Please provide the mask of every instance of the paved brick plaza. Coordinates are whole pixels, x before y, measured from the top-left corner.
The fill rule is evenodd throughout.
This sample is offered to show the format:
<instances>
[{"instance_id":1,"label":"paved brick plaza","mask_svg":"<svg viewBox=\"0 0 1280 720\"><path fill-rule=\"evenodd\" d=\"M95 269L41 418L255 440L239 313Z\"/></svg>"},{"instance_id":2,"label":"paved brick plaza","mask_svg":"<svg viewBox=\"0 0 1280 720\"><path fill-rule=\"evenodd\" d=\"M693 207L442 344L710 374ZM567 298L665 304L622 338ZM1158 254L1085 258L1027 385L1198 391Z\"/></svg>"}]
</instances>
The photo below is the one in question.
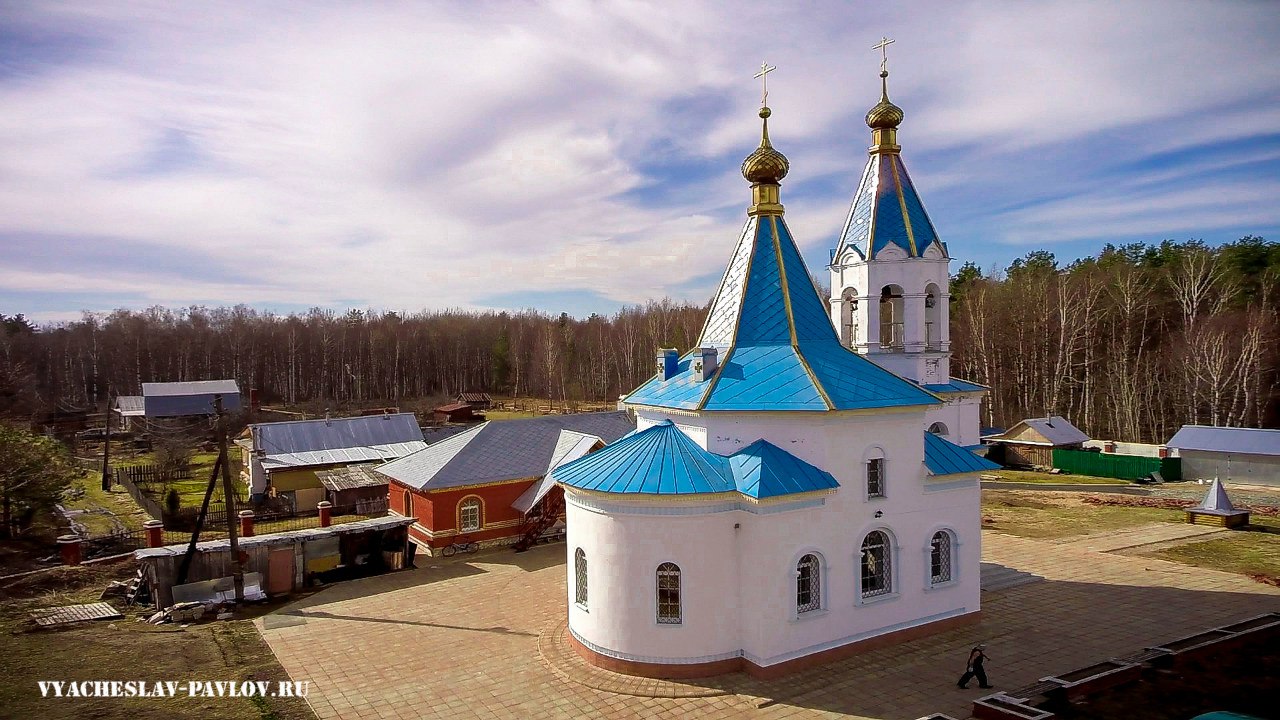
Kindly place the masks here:
<instances>
[{"instance_id":1,"label":"paved brick plaza","mask_svg":"<svg viewBox=\"0 0 1280 720\"><path fill-rule=\"evenodd\" d=\"M984 534L984 559L1045 577L1046 581L983 594L983 620L979 625L874 651L766 684L740 675L683 684L630 678L588 667L563 647L564 545L545 546L521 555L500 551L447 561L419 558L420 569L336 585L257 621L260 630L292 679L313 681L309 703L320 718L701 717L853 717L913 719L937 710L964 719L979 690L961 691L953 686L972 643L988 641L989 673L996 688L1013 689L1056 671L1064 671L1208 627L1280 608L1280 590L1232 574L1207 571L1162 561L1097 552L1087 542L1067 544L1023 539L988 532Z\"/></svg>"}]
</instances>

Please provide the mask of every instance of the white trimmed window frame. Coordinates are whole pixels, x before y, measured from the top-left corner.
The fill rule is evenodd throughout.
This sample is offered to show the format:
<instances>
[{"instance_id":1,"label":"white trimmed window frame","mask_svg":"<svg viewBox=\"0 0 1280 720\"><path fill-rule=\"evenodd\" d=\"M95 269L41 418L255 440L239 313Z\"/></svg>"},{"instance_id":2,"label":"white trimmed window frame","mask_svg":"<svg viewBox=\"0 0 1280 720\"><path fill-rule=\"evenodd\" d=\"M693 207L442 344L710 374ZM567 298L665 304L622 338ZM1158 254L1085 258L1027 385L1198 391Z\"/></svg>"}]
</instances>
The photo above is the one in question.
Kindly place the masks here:
<instances>
[{"instance_id":1,"label":"white trimmed window frame","mask_svg":"<svg viewBox=\"0 0 1280 720\"><path fill-rule=\"evenodd\" d=\"M589 567L584 549L577 547L574 554L574 603L580 610L588 611L589 594L589 577L588 573Z\"/></svg>"},{"instance_id":2,"label":"white trimmed window frame","mask_svg":"<svg viewBox=\"0 0 1280 720\"><path fill-rule=\"evenodd\" d=\"M463 498L458 505L458 533L478 532L483 528L484 520L484 501L478 496L473 495ZM474 525L470 521L469 515L474 515Z\"/></svg>"},{"instance_id":3,"label":"white trimmed window frame","mask_svg":"<svg viewBox=\"0 0 1280 720\"><path fill-rule=\"evenodd\" d=\"M887 499L888 495L887 480L887 458L883 447L876 445L867 449L862 460L862 490L864 501L877 501ZM872 467L878 460L878 492L872 493Z\"/></svg>"},{"instance_id":4,"label":"white trimmed window frame","mask_svg":"<svg viewBox=\"0 0 1280 720\"><path fill-rule=\"evenodd\" d=\"M681 627L683 623L683 611L684 581L682 568L676 563L666 561L658 565L654 573L655 624L659 627ZM675 613L664 615L664 605L662 597L664 573L673 573L675 584Z\"/></svg>"},{"instance_id":5,"label":"white trimmed window frame","mask_svg":"<svg viewBox=\"0 0 1280 720\"><path fill-rule=\"evenodd\" d=\"M958 533L952 527L939 525L929 530L923 552L924 578L924 587L926 591L952 587L958 584L961 574L961 569L958 559L960 555L959 551L963 544L960 540ZM944 533L950 538L950 550L949 566L950 576L948 580L935 583L932 568L932 555L933 539L939 532Z\"/></svg>"},{"instance_id":6,"label":"white trimmed window frame","mask_svg":"<svg viewBox=\"0 0 1280 720\"><path fill-rule=\"evenodd\" d=\"M790 621L801 621L824 616L829 612L829 594L830 581L828 564L823 553L815 548L806 548L794 554L789 567L787 577L789 581L787 593ZM800 575L800 563L807 555L816 558L817 606L801 612L798 600Z\"/></svg>"},{"instance_id":7,"label":"white trimmed window frame","mask_svg":"<svg viewBox=\"0 0 1280 720\"><path fill-rule=\"evenodd\" d=\"M894 600L900 597L899 570L900 548L895 534L887 526L872 526L859 533L854 557L855 605L860 606ZM863 585L863 548L868 538L877 531L885 536L885 547L888 560L887 580L889 584L888 590L871 596L864 595Z\"/></svg>"}]
</instances>

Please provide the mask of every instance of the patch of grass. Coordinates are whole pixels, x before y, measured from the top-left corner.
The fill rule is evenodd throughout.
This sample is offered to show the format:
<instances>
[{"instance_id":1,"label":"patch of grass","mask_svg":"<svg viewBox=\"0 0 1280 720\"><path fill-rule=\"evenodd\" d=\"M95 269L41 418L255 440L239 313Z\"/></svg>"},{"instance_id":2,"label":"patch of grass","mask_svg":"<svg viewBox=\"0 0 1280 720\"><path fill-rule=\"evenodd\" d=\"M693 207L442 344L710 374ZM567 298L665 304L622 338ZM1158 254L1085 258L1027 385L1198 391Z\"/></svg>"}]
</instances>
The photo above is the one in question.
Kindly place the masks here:
<instances>
[{"instance_id":1,"label":"patch of grass","mask_svg":"<svg viewBox=\"0 0 1280 720\"><path fill-rule=\"evenodd\" d=\"M29 609L95 601L112 574L84 573L80 583L58 592L48 591L26 600L11 600L0 603L0 631L5 639L6 672L0 675L0 713L7 717L38 717L44 720L55 720L88 717L127 717L137 720L157 720L178 717L225 718L232 720L260 720L264 718L295 720L315 717L301 698L267 698L258 703L248 698L223 697L219 698L185 697L186 682L196 680L266 680L273 685L287 676L248 619L194 624L184 629L172 625L154 626L136 621L132 610L121 620L83 623L58 630L32 630L26 616ZM42 698L36 683L38 678L69 681L106 680L178 681L180 689L176 698ZM133 566L125 563L113 574L121 578L132 573Z\"/></svg>"},{"instance_id":2,"label":"patch of grass","mask_svg":"<svg viewBox=\"0 0 1280 720\"><path fill-rule=\"evenodd\" d=\"M1089 484L1112 485L1130 485L1129 481L1120 479L1070 474L1054 474L1039 472L1002 469L987 474L999 476L1002 481L1038 484Z\"/></svg>"},{"instance_id":3,"label":"patch of grass","mask_svg":"<svg viewBox=\"0 0 1280 720\"><path fill-rule=\"evenodd\" d=\"M1150 553L1154 557L1199 567L1238 573L1280 578L1280 533L1260 531L1236 531L1227 536L1163 549Z\"/></svg>"},{"instance_id":4,"label":"patch of grass","mask_svg":"<svg viewBox=\"0 0 1280 720\"><path fill-rule=\"evenodd\" d=\"M983 528L1026 538L1060 538L1105 531L1123 529L1159 522L1183 522L1183 512L1162 509L1084 505L1077 497L1063 494L1035 493L1019 491L984 491L982 502Z\"/></svg>"},{"instance_id":5,"label":"patch of grass","mask_svg":"<svg viewBox=\"0 0 1280 720\"><path fill-rule=\"evenodd\" d=\"M84 473L71 484L84 493L79 497L67 500L62 504L67 508L84 510L105 509L113 513L128 530L140 529L149 517L122 487L114 485L111 491L102 491L101 486L101 475L94 473ZM75 518L95 535L111 533L114 526L107 516L99 514L83 514Z\"/></svg>"}]
</instances>

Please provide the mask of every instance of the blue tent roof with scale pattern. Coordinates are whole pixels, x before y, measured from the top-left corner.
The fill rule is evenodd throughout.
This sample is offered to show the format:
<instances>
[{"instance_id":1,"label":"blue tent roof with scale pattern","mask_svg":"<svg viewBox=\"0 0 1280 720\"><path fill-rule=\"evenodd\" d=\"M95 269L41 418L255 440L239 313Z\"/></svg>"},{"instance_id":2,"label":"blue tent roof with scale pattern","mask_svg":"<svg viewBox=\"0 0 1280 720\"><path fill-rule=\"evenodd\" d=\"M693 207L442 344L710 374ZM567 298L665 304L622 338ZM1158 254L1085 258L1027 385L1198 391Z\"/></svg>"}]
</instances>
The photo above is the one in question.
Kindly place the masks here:
<instances>
[{"instance_id":1,"label":"blue tent roof with scale pattern","mask_svg":"<svg viewBox=\"0 0 1280 720\"><path fill-rule=\"evenodd\" d=\"M623 400L629 404L690 410L731 411L826 411L937 404L939 399L919 386L892 373L842 346L782 215L763 214L749 218L714 299L698 345L718 347L720 357L718 370L708 381L695 381L690 354L680 359L676 374L666 381L655 375Z\"/></svg>"}]
</instances>

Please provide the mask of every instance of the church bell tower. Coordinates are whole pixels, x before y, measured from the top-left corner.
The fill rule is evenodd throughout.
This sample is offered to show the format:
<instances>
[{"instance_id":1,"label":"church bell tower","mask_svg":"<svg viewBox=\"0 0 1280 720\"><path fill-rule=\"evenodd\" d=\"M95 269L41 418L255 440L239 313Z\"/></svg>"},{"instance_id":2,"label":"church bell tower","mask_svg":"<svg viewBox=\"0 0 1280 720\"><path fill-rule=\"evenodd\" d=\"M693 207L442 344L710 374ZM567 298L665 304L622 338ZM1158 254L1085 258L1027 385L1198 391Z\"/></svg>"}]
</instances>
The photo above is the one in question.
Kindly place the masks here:
<instances>
[{"instance_id":1,"label":"church bell tower","mask_svg":"<svg viewBox=\"0 0 1280 720\"><path fill-rule=\"evenodd\" d=\"M927 386L950 382L949 293L949 254L928 216L903 163L896 133L905 113L888 99L886 62L881 60L882 97L864 118L873 135L868 159L845 224L832 252L830 309L841 343L895 373ZM891 40L886 40L876 47L882 51Z\"/></svg>"}]
</instances>

